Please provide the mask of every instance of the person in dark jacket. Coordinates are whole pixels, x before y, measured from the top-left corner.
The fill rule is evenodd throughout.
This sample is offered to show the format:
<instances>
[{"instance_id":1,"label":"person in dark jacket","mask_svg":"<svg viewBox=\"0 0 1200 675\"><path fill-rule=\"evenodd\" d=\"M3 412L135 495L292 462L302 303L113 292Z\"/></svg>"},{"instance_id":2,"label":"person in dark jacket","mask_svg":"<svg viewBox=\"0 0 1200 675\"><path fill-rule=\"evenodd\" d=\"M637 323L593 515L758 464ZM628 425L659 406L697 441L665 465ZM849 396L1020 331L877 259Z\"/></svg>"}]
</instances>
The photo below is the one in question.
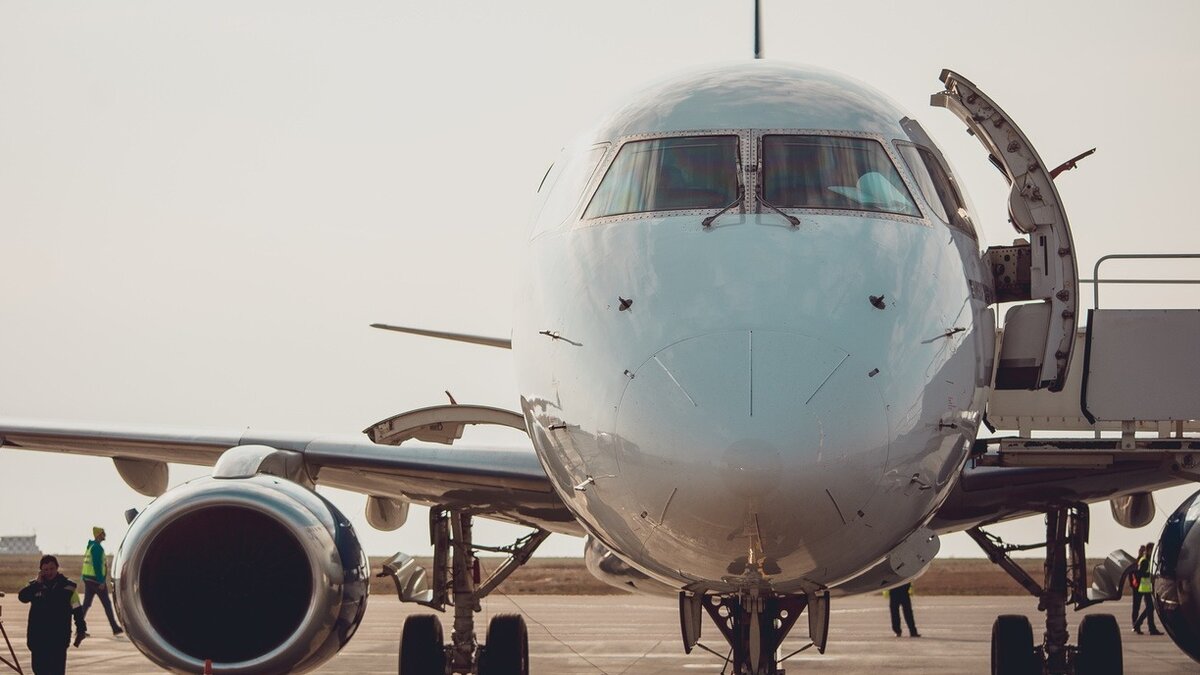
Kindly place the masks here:
<instances>
[{"instance_id":1,"label":"person in dark jacket","mask_svg":"<svg viewBox=\"0 0 1200 675\"><path fill-rule=\"evenodd\" d=\"M98 596L103 607L114 636L120 636L124 631L116 621L108 592L107 573L107 561L102 544L106 538L106 533L102 527L93 527L93 540L89 540L85 553L81 575L85 585L85 590L82 613L86 617L94 598ZM78 635L76 641L82 640Z\"/></svg>"},{"instance_id":2,"label":"person in dark jacket","mask_svg":"<svg viewBox=\"0 0 1200 675\"><path fill-rule=\"evenodd\" d=\"M73 617L77 634L85 634L86 630L76 583L59 573L58 561L54 556L46 555L41 558L39 575L18 593L20 602L30 604L27 631L27 645L31 653L32 668L35 675L61 675L65 673L67 649L71 639L71 625Z\"/></svg>"},{"instance_id":3,"label":"person in dark jacket","mask_svg":"<svg viewBox=\"0 0 1200 675\"><path fill-rule=\"evenodd\" d=\"M921 637L915 626L910 594L911 583L906 583L888 590L892 629L896 637L901 637L900 612L903 608L904 617L910 637Z\"/></svg>"}]
</instances>

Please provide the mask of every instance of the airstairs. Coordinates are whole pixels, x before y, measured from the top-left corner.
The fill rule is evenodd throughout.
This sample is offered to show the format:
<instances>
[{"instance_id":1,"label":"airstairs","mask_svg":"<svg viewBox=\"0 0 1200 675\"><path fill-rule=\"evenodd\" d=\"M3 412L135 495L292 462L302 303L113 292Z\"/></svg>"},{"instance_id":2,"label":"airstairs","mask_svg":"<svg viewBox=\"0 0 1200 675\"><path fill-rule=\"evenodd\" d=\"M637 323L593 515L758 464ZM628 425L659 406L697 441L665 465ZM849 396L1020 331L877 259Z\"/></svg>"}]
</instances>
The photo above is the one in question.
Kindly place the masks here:
<instances>
[{"instance_id":1,"label":"airstairs","mask_svg":"<svg viewBox=\"0 0 1200 675\"><path fill-rule=\"evenodd\" d=\"M987 405L986 424L997 432L1016 432L1016 436L1001 435L980 441L973 461L982 466L1026 466L1076 468L1107 468L1123 462L1157 459L1169 462L1173 473L1185 480L1200 480L1200 309L1111 309L1100 306L1100 287L1105 284L1200 284L1200 279L1104 279L1099 276L1101 264L1109 260L1200 259L1200 254L1125 254L1102 257L1096 264L1094 278L1082 281L1094 284L1093 308L1087 313L1085 326L1076 332L1073 361L1061 391L997 388ZM1021 364L1027 339L1007 339L1002 330L998 341L997 370L1006 362Z\"/></svg>"}]
</instances>

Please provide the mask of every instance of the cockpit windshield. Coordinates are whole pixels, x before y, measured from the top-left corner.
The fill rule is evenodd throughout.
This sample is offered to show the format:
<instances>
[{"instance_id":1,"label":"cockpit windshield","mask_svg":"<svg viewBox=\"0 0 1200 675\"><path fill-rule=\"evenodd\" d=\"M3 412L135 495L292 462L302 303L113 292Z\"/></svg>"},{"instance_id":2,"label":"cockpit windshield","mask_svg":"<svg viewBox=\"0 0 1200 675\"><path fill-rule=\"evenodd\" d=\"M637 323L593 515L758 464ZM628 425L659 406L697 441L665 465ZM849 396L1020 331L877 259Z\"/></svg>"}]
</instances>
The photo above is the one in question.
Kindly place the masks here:
<instances>
[{"instance_id":1,"label":"cockpit windshield","mask_svg":"<svg viewBox=\"0 0 1200 675\"><path fill-rule=\"evenodd\" d=\"M962 230L972 237L976 236L965 202L958 190L952 176L933 151L921 146L897 141L897 147L916 180L918 188L927 202L942 221Z\"/></svg>"},{"instance_id":2,"label":"cockpit windshield","mask_svg":"<svg viewBox=\"0 0 1200 675\"><path fill-rule=\"evenodd\" d=\"M769 204L782 208L842 209L883 212L920 218L920 213L891 159L880 143L871 139L831 136L799 135L763 135L762 140L762 196Z\"/></svg>"},{"instance_id":3,"label":"cockpit windshield","mask_svg":"<svg viewBox=\"0 0 1200 675\"><path fill-rule=\"evenodd\" d=\"M722 208L738 198L738 137L730 135L664 138L626 143L621 149L604 177L584 214L585 219L644 212Z\"/></svg>"}]
</instances>

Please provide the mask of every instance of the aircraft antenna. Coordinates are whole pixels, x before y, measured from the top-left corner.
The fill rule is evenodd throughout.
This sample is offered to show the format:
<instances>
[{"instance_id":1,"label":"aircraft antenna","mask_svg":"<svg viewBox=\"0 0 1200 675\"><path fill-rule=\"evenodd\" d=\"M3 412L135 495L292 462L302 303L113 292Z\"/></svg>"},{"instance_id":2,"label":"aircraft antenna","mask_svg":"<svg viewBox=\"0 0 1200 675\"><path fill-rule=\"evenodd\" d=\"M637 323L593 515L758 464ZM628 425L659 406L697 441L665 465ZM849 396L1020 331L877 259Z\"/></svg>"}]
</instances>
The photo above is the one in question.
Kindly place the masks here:
<instances>
[{"instance_id":1,"label":"aircraft antenna","mask_svg":"<svg viewBox=\"0 0 1200 675\"><path fill-rule=\"evenodd\" d=\"M762 50L761 27L761 0L755 0L755 14L754 18L755 22L754 31L754 59L763 59Z\"/></svg>"}]
</instances>

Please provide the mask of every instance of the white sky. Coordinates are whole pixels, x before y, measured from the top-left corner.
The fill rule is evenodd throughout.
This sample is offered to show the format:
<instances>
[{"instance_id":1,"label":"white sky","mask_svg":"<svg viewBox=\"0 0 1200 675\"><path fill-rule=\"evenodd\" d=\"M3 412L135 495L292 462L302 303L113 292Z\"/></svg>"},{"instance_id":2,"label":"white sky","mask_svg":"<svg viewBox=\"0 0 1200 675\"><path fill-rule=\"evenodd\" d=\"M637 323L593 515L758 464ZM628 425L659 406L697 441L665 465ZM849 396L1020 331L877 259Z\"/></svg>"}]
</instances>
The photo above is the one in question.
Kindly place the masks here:
<instances>
[{"instance_id":1,"label":"white sky","mask_svg":"<svg viewBox=\"0 0 1200 675\"><path fill-rule=\"evenodd\" d=\"M751 57L752 1L649 0L464 2L0 2L0 416L225 429L245 427L351 433L399 411L442 402L447 388L461 401L517 408L511 356L503 351L372 331L373 320L506 336L532 192L560 147L642 83L695 64ZM1016 119L1051 166L1095 145L1100 151L1058 182L1073 224L1082 277L1100 254L1200 250L1192 198L1200 189L1195 84L1200 74L1199 3L1013 2L983 6L959 2L831 3L766 1L766 56L835 68L884 90L919 119L954 163L977 205L989 243L1006 243L1015 235L1004 221L1005 184L950 112L927 107L941 68L949 66L980 85ZM148 501L125 487L108 460L0 451L0 534L37 534L43 550L81 554L92 524L103 524L118 541L124 509ZM378 533L364 523L361 495L332 494L355 521L369 553L428 550L423 510L399 533ZM1114 526L1103 503L1094 508L1093 555L1155 539L1163 519L1192 489L1161 492L1156 523L1135 533ZM1130 295L1112 292L1112 304L1200 307L1196 289L1142 288ZM1029 541L1041 537L1040 517L997 530ZM562 536L542 547L546 554L579 555L583 541ZM980 555L964 534L945 539L942 555ZM1130 264L1121 274L1153 274L1164 267ZM172 482L199 474L173 466Z\"/></svg>"}]
</instances>

